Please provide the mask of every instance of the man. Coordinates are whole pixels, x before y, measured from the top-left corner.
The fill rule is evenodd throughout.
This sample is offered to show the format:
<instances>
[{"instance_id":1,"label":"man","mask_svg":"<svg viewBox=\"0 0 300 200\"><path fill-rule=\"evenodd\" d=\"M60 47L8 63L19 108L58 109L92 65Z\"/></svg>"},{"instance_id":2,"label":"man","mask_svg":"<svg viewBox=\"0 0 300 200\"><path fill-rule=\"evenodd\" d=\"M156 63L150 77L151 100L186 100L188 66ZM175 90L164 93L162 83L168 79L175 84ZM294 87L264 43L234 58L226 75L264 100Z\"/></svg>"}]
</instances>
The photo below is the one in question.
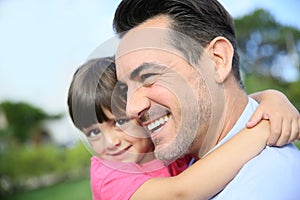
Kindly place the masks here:
<instances>
[{"instance_id":1,"label":"man","mask_svg":"<svg viewBox=\"0 0 300 200\"><path fill-rule=\"evenodd\" d=\"M175 159L185 154L190 154L196 158L200 158L229 139L243 128L257 106L256 102L245 94L239 72L239 61L234 28L232 18L219 2L214 0L122 0L115 14L114 28L122 38L116 57L117 75L121 83L121 88L127 92L127 112L129 116L139 119L142 125L147 128L155 146L155 153L158 158L166 161ZM291 144L282 148L268 147L258 156L247 163L236 177L213 199L300 199L300 186L300 152ZM284 184L287 188L281 188Z\"/></svg>"}]
</instances>

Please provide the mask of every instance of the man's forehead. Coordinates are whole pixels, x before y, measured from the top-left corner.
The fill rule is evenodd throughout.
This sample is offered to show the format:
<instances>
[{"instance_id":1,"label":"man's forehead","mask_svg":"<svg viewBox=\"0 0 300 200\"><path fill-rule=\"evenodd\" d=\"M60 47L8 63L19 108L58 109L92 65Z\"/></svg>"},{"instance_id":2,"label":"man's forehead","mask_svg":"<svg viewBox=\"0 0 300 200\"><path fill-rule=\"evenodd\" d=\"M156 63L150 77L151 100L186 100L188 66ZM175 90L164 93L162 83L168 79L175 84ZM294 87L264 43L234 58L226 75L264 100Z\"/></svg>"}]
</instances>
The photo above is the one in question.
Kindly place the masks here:
<instances>
[{"instance_id":1,"label":"man's forehead","mask_svg":"<svg viewBox=\"0 0 300 200\"><path fill-rule=\"evenodd\" d=\"M123 37L119 46L117 53L117 55L121 55L129 51L130 51L142 48L160 48L166 46L164 37L165 38L167 37L168 33L168 32L172 30L168 28L170 20L167 16L160 16L149 19L137 26L131 29L125 33L123 33Z\"/></svg>"},{"instance_id":2,"label":"man's forehead","mask_svg":"<svg viewBox=\"0 0 300 200\"><path fill-rule=\"evenodd\" d=\"M117 50L116 57L120 57L131 52L138 51L145 49L167 49L171 50L171 47L167 41L167 36L169 29L163 28L140 28L138 29L133 29L126 33L122 39L121 40L119 46Z\"/></svg>"},{"instance_id":3,"label":"man's forehead","mask_svg":"<svg viewBox=\"0 0 300 200\"><path fill-rule=\"evenodd\" d=\"M120 81L122 82L128 79L134 79L139 76L141 72L148 71L146 72L152 71L156 71L158 70L158 66L161 66L159 59L148 59L151 58L156 58L158 57L149 56L149 52L144 58L141 54L138 54L142 56L138 56L137 54L131 53L134 55L130 56L125 56L118 59L116 59L117 72L117 76Z\"/></svg>"},{"instance_id":4,"label":"man's forehead","mask_svg":"<svg viewBox=\"0 0 300 200\"><path fill-rule=\"evenodd\" d=\"M140 74L136 72L145 72L143 71L152 72L163 71L170 67L175 66L179 59L184 60L183 56L177 52L172 51L164 49L151 48L145 49L137 50L130 52L117 58L116 57L117 75L119 80L128 78L134 76L133 74Z\"/></svg>"}]
</instances>

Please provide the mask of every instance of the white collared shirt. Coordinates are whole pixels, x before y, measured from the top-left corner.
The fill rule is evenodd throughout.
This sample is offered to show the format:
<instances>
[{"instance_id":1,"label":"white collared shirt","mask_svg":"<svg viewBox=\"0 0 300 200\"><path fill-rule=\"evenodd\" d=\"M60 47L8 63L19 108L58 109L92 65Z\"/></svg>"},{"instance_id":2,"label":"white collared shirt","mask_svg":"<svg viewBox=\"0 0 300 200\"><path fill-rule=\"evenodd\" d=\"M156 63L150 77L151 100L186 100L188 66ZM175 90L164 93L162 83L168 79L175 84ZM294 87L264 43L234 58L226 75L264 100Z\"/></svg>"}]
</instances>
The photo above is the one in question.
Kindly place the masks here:
<instances>
[{"instance_id":1,"label":"white collared shirt","mask_svg":"<svg viewBox=\"0 0 300 200\"><path fill-rule=\"evenodd\" d=\"M233 180L218 194L212 199L215 200L300 200L300 151L292 144L290 144L280 148L272 147L267 147L257 156L244 165L243 167ZM218 147L222 144L227 141L245 127L246 124L258 105L253 99L249 98L247 106L235 125L231 130L214 148L214 149Z\"/></svg>"}]
</instances>

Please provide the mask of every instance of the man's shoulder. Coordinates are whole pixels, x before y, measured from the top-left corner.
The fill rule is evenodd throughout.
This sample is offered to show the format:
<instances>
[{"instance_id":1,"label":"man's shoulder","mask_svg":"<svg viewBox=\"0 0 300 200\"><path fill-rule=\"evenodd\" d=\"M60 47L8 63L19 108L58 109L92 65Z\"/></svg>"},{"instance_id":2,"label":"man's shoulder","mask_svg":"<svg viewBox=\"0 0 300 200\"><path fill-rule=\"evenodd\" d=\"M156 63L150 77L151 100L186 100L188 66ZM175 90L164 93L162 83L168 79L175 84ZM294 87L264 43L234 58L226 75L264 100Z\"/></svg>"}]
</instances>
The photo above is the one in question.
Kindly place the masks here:
<instances>
[{"instance_id":1,"label":"man's shoulder","mask_svg":"<svg viewBox=\"0 0 300 200\"><path fill-rule=\"evenodd\" d=\"M300 175L299 171L300 167L300 152L294 145L290 144L280 148L272 147L267 147L257 156L244 165L243 167L234 179L226 186L224 190L217 195L215 199L228 199L232 200L237 199L258 199L256 200L265 199L300 199L300 193L299 189L300 181Z\"/></svg>"},{"instance_id":2,"label":"man's shoulder","mask_svg":"<svg viewBox=\"0 0 300 200\"><path fill-rule=\"evenodd\" d=\"M248 162L242 169L239 174L240 174L242 179L251 179L258 181L258 180L262 183L252 183L255 184L261 184L266 183L271 181L275 181L275 185L280 183L287 182L288 185L294 181L300 184L300 175L299 171L300 167L300 152L292 143L283 147L267 147L257 156Z\"/></svg>"},{"instance_id":3,"label":"man's shoulder","mask_svg":"<svg viewBox=\"0 0 300 200\"><path fill-rule=\"evenodd\" d=\"M296 169L300 170L300 152L295 145L291 144L289 144L282 147L271 147L267 146L260 154L248 162L243 169L247 170L249 168L254 168L258 171L262 171L264 172L268 171L268 173L273 174L276 172L285 171L288 169L292 170L296 168ZM300 177L300 172L299 175Z\"/></svg>"}]
</instances>

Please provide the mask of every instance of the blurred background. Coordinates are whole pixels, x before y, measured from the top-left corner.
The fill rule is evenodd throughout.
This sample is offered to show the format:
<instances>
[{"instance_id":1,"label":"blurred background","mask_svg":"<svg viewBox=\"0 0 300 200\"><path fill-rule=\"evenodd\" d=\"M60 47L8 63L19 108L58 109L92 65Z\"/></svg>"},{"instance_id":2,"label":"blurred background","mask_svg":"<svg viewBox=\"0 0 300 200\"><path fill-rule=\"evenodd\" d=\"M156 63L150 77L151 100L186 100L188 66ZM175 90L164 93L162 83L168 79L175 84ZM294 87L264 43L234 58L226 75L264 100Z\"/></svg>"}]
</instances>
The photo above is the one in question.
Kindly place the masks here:
<instances>
[{"instance_id":1,"label":"blurred background","mask_svg":"<svg viewBox=\"0 0 300 200\"><path fill-rule=\"evenodd\" d=\"M35 0L0 0L0 150L0 199L7 199L84 199L92 199L89 184L89 162L90 154L78 140L76 128L72 124L67 111L67 91L73 74L79 65L83 64L91 53L101 44L108 39L114 36L112 25L113 14L120 0L47 0L43 1ZM234 0L219 0L234 17L241 58L241 67L246 89L249 93L271 88L279 90L286 94L295 107L300 111L300 26L298 9L300 5L299 0L246 0L242 1Z\"/></svg>"}]
</instances>

